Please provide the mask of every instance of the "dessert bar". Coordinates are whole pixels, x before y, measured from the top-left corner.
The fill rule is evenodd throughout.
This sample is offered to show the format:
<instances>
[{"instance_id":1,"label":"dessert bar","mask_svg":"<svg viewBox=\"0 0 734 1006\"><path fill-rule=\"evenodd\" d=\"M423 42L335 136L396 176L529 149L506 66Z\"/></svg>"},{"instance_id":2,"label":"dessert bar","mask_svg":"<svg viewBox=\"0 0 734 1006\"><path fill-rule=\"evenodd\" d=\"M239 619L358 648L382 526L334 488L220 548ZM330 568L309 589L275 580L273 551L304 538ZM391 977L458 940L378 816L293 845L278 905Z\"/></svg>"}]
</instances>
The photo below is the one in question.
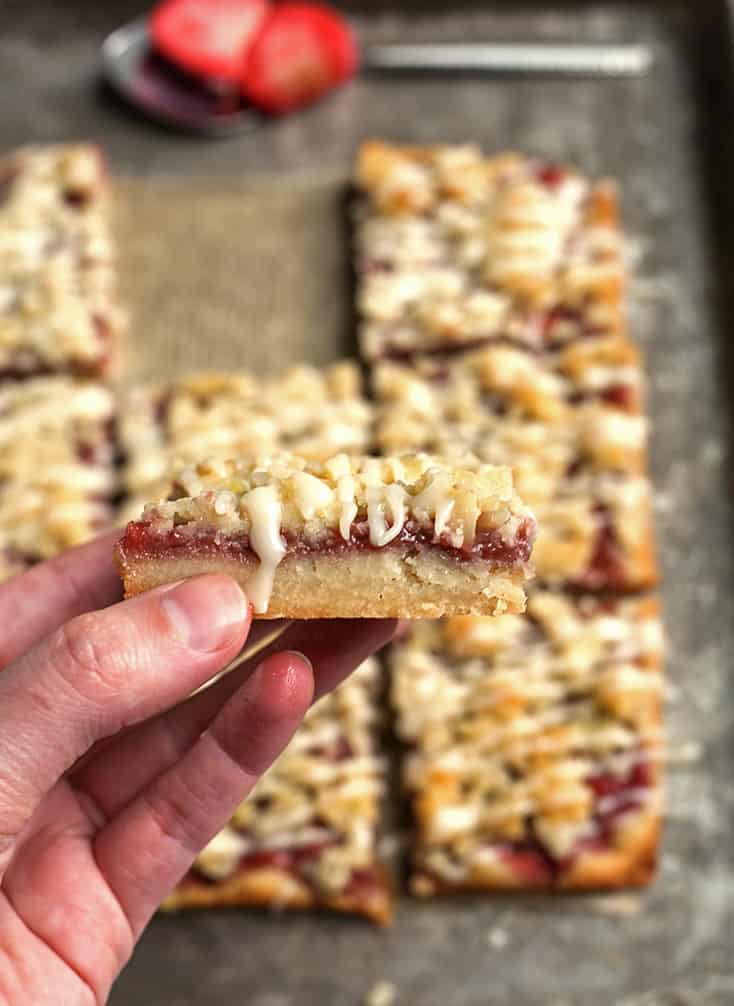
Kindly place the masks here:
<instances>
[{"instance_id":1,"label":"dessert bar","mask_svg":"<svg viewBox=\"0 0 734 1006\"><path fill-rule=\"evenodd\" d=\"M466 889L612 888L649 883L653 874L660 827L661 633L656 599L605 600L537 591L529 592L527 614L491 620L461 617L413 625L408 639L392 651L392 692L399 735L408 747L403 781L412 798L417 829L411 886L419 896Z\"/></svg>"},{"instance_id":2,"label":"dessert bar","mask_svg":"<svg viewBox=\"0 0 734 1006\"><path fill-rule=\"evenodd\" d=\"M446 368L424 360L411 367L386 361L375 367L375 389L378 400L377 443L383 451L425 450L458 460L469 453L486 463L511 465L518 493L536 514L539 530L533 558L539 580L582 589L636 590L654 584L657 574L653 545L649 480L646 474L647 419L640 413L641 371L630 346L612 337L580 342L566 348L555 362L500 344L464 355Z\"/></svg>"},{"instance_id":3,"label":"dessert bar","mask_svg":"<svg viewBox=\"0 0 734 1006\"><path fill-rule=\"evenodd\" d=\"M515 493L510 469L474 463L458 468L423 454L399 458L350 458L343 453L322 463L287 454L254 461L206 462L180 471L170 500L146 508L141 519L129 524L115 552L128 596L189 575L211 571L228 572L242 584L258 616L271 618L420 617L465 613L489 614L521 610L535 527L534 518Z\"/></svg>"},{"instance_id":4,"label":"dessert bar","mask_svg":"<svg viewBox=\"0 0 734 1006\"><path fill-rule=\"evenodd\" d=\"M0 384L0 578L6 578L39 560L49 558L64 549L86 541L112 522L112 501L117 490L114 395L107 388L95 382L61 376L37 378Z\"/></svg>"},{"instance_id":5,"label":"dessert bar","mask_svg":"<svg viewBox=\"0 0 734 1006\"><path fill-rule=\"evenodd\" d=\"M201 458L256 456L275 451L290 451L315 460L324 460L340 452L362 454L371 450L372 408L362 395L362 381L358 366L352 361L340 361L321 371L306 365L295 366L278 377L264 379L248 373L228 374L194 374L158 387L132 389L124 403L121 420L121 442L126 455L125 482L130 499L125 512L138 517L145 503L168 492L170 472L176 462L194 463Z\"/></svg>"},{"instance_id":6,"label":"dessert bar","mask_svg":"<svg viewBox=\"0 0 734 1006\"><path fill-rule=\"evenodd\" d=\"M356 263L361 351L366 360L407 359L425 354L447 356L499 340L537 351L620 330L623 277L622 243L618 222L616 189L610 181L591 182L576 171L514 154L486 157L474 146L405 147L372 140L362 145L356 161Z\"/></svg>"},{"instance_id":7,"label":"dessert bar","mask_svg":"<svg viewBox=\"0 0 734 1006\"><path fill-rule=\"evenodd\" d=\"M115 269L105 193L105 168L99 148L89 145L66 145L23 149L0 160L0 377L25 377L29 375L60 372L97 377L108 372L113 361L122 320L115 298Z\"/></svg>"},{"instance_id":8,"label":"dessert bar","mask_svg":"<svg viewBox=\"0 0 734 1006\"><path fill-rule=\"evenodd\" d=\"M385 782L385 764L376 751L374 732L378 715L375 694L380 682L377 660L370 659L336 690L314 705L286 750L229 822L199 855L192 870L162 906L165 910L230 905L256 905L279 909L323 908L364 915L384 925L391 917L391 894L384 871L378 862L375 848L379 806Z\"/></svg>"}]
</instances>

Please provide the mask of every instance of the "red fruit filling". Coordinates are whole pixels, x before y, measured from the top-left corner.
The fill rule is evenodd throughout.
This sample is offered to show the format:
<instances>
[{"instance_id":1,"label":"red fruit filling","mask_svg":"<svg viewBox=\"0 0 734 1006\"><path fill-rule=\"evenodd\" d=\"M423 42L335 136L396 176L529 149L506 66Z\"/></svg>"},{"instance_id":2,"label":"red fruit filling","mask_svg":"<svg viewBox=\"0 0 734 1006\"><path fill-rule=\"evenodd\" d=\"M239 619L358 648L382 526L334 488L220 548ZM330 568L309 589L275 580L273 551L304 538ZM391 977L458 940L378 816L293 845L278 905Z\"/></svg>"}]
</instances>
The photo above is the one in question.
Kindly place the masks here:
<instances>
[{"instance_id":1,"label":"red fruit filling","mask_svg":"<svg viewBox=\"0 0 734 1006\"><path fill-rule=\"evenodd\" d=\"M88 442L77 444L76 453L78 458L82 463L92 465L97 461L98 449L98 445Z\"/></svg>"},{"instance_id":2,"label":"red fruit filling","mask_svg":"<svg viewBox=\"0 0 734 1006\"><path fill-rule=\"evenodd\" d=\"M637 396L635 387L631 384L617 383L595 391L580 391L572 393L569 397L570 404L579 404L585 401L596 399L628 412L633 412L637 404Z\"/></svg>"},{"instance_id":3,"label":"red fruit filling","mask_svg":"<svg viewBox=\"0 0 734 1006\"><path fill-rule=\"evenodd\" d=\"M504 340L489 336L485 337L481 336L476 338L451 343L451 345L438 345L426 348L408 348L388 347L385 352L381 354L381 358L400 363L410 363L417 355L428 356L435 360L449 359L471 350L479 349L483 347ZM431 379L436 380L448 375L448 371L445 371L443 376L440 372L431 373ZM526 348L521 344L521 348Z\"/></svg>"},{"instance_id":4,"label":"red fruit filling","mask_svg":"<svg viewBox=\"0 0 734 1006\"><path fill-rule=\"evenodd\" d=\"M383 886L379 872L374 866L367 868L361 868L353 871L349 881L344 890L344 894L352 897L361 902L366 900L373 894L382 890Z\"/></svg>"},{"instance_id":5,"label":"red fruit filling","mask_svg":"<svg viewBox=\"0 0 734 1006\"><path fill-rule=\"evenodd\" d=\"M254 851L243 856L235 872L241 874L259 869L270 868L288 873L310 886L314 887L309 875L309 868L318 857L330 846L337 844L336 840L326 840L297 847ZM342 893L352 896L361 901L382 888L380 876L375 867L355 869ZM221 882L205 876L194 866L185 879L185 883L211 887Z\"/></svg>"},{"instance_id":6,"label":"red fruit filling","mask_svg":"<svg viewBox=\"0 0 734 1006\"><path fill-rule=\"evenodd\" d=\"M593 816L594 834L578 841L571 854L560 860L555 859L536 838L521 842L501 844L495 847L499 857L513 872L524 887L546 887L556 882L560 874L570 869L582 853L609 849L613 843L615 823L623 815L641 808L644 804L647 792L654 782L651 765L641 753L632 767L625 773L618 775L607 772L598 773L587 778L586 782L594 792L595 802Z\"/></svg>"},{"instance_id":7,"label":"red fruit filling","mask_svg":"<svg viewBox=\"0 0 734 1006\"><path fill-rule=\"evenodd\" d=\"M600 397L606 402L627 411L632 411L635 407L637 403L637 398L635 388L630 384L617 383L609 386L600 393Z\"/></svg>"},{"instance_id":8,"label":"red fruit filling","mask_svg":"<svg viewBox=\"0 0 734 1006\"><path fill-rule=\"evenodd\" d=\"M348 542L335 532L328 532L317 543L283 533L289 553L337 554L355 551L380 551L384 548L397 547L410 548L412 552L435 549L461 560L481 559L502 567L528 562L535 534L535 522L528 517L520 523L514 542L508 543L499 531L478 532L473 545L466 549L457 549L443 538L438 542L433 541L433 529L423 527L412 521L407 521L399 534L389 545L381 547L373 546L369 539L369 525L365 519L353 522ZM143 520L129 523L119 545L120 552L125 560L150 559L180 555L223 555L231 559L253 558L248 535L244 533L226 535L213 529L185 525L163 531L156 529L152 522Z\"/></svg>"},{"instance_id":9,"label":"red fruit filling","mask_svg":"<svg viewBox=\"0 0 734 1006\"><path fill-rule=\"evenodd\" d=\"M651 764L641 755L627 773L620 776L609 773L601 773L587 777L586 782L593 791L599 804L597 816L605 821L612 820L627 811L640 805L641 800L639 791L649 788L653 782Z\"/></svg>"},{"instance_id":10,"label":"red fruit filling","mask_svg":"<svg viewBox=\"0 0 734 1006\"><path fill-rule=\"evenodd\" d=\"M536 171L536 177L539 182L548 188L552 190L558 189L567 176L567 172L563 167L550 163L540 165Z\"/></svg>"},{"instance_id":11,"label":"red fruit filling","mask_svg":"<svg viewBox=\"0 0 734 1006\"><path fill-rule=\"evenodd\" d=\"M427 347L411 348L403 348L391 346L389 342L390 333L388 330L388 345L386 350L381 354L381 358L399 362L405 362L410 363L416 356L429 357L434 361L448 361L469 351L474 351L489 346L502 345L515 348L536 356L536 347L529 342L517 337L504 334L482 335L451 343L450 345L442 344ZM432 371L429 378L433 381L450 375L449 369Z\"/></svg>"},{"instance_id":12,"label":"red fruit filling","mask_svg":"<svg viewBox=\"0 0 734 1006\"><path fill-rule=\"evenodd\" d=\"M4 170L0 175L0 207L9 199L15 179L18 173L18 169L14 167Z\"/></svg>"},{"instance_id":13,"label":"red fruit filling","mask_svg":"<svg viewBox=\"0 0 734 1006\"><path fill-rule=\"evenodd\" d=\"M610 512L606 507L599 506L595 508L598 525L592 556L586 571L578 580L576 586L589 590L608 589L625 590L628 586L628 577L624 554L616 539Z\"/></svg>"},{"instance_id":14,"label":"red fruit filling","mask_svg":"<svg viewBox=\"0 0 734 1006\"><path fill-rule=\"evenodd\" d=\"M557 325L572 325L578 329L580 335L584 334L583 319L581 313L577 310L561 306L557 306L548 310L542 317L542 340L550 348L556 346L561 340L554 339L554 330ZM562 340L563 344L568 340Z\"/></svg>"},{"instance_id":15,"label":"red fruit filling","mask_svg":"<svg viewBox=\"0 0 734 1006\"><path fill-rule=\"evenodd\" d=\"M0 381L7 381L22 380L30 376L42 376L51 373L59 373L46 365L42 364L35 355L26 354L19 358L17 365L0 368ZM69 372L67 367L65 372Z\"/></svg>"},{"instance_id":16,"label":"red fruit filling","mask_svg":"<svg viewBox=\"0 0 734 1006\"><path fill-rule=\"evenodd\" d=\"M502 862L510 868L513 873L522 883L526 887L545 887L552 883L557 873L557 865L538 842L524 842L504 845L497 848L497 853Z\"/></svg>"}]
</instances>

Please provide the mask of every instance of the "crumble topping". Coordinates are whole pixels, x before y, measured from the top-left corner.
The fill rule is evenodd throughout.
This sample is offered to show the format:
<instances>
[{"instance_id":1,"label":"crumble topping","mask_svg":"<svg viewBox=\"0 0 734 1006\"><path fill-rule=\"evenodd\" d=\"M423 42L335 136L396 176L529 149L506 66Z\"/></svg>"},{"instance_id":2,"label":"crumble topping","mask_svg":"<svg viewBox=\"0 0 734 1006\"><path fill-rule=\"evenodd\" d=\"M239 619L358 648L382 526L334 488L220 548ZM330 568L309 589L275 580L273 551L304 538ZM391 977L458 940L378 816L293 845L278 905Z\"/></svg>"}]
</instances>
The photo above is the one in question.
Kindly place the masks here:
<instances>
[{"instance_id":1,"label":"crumble topping","mask_svg":"<svg viewBox=\"0 0 734 1006\"><path fill-rule=\"evenodd\" d=\"M363 353L369 359L451 350L502 337L537 348L577 339L596 331L619 332L623 265L614 186L608 182L592 183L570 168L558 168L514 154L486 157L474 146L410 148L373 141L363 145L358 156L355 176L362 198L357 208L357 269L361 280L358 295Z\"/></svg>"},{"instance_id":2,"label":"crumble topping","mask_svg":"<svg viewBox=\"0 0 734 1006\"><path fill-rule=\"evenodd\" d=\"M124 406L121 424L121 440L127 455L125 482L132 499L127 509L131 516L141 511L144 503L157 495L164 497L170 485L168 476L177 463L194 463L204 456L222 458L260 455L283 450L297 453L309 459L324 460L339 452L363 453L369 449L372 425L372 406L362 397L362 382L358 366L351 361L340 361L322 371L307 365L294 366L279 377L262 379L250 373L226 374L195 374L156 388L134 388Z\"/></svg>"},{"instance_id":3,"label":"crumble topping","mask_svg":"<svg viewBox=\"0 0 734 1006\"><path fill-rule=\"evenodd\" d=\"M371 657L335 690L313 705L289 746L258 784L249 798L236 811L228 826L211 841L195 861L194 869L214 882L231 876L238 869L270 864L298 872L299 877L323 897L335 896L348 888L356 873L375 869L379 802L384 790L386 764L376 753L374 734L378 719L376 692L379 686L379 664Z\"/></svg>"},{"instance_id":4,"label":"crumble topping","mask_svg":"<svg viewBox=\"0 0 734 1006\"><path fill-rule=\"evenodd\" d=\"M577 344L552 367L546 359L500 345L464 355L445 371L429 363L410 368L394 363L381 362L375 369L378 445L385 451L424 450L462 461L465 457L477 457L481 462L511 466L517 491L536 514L539 530L533 556L540 578L583 584L589 575L598 580L592 586L626 587L644 583L650 572L636 568L636 556L646 554L650 536L650 487L646 472L647 419L636 409L628 410L607 397L606 390L619 387L631 372L636 378L628 386L639 390L640 370L628 361L633 358L620 340L591 340L580 355ZM578 394L585 386L569 377L578 366L583 376L592 373L593 393ZM579 359L600 361L592 368L580 366ZM617 368L611 361L619 357L622 361Z\"/></svg>"},{"instance_id":5,"label":"crumble topping","mask_svg":"<svg viewBox=\"0 0 734 1006\"><path fill-rule=\"evenodd\" d=\"M111 392L101 384L64 377L49 377L0 384L0 552L4 557L0 567L6 575L90 538L111 519L111 499L116 490L113 432L115 405Z\"/></svg>"},{"instance_id":6,"label":"crumble topping","mask_svg":"<svg viewBox=\"0 0 734 1006\"><path fill-rule=\"evenodd\" d=\"M112 337L122 321L114 300L115 277L113 253L104 194L104 168L100 151L94 146L70 145L22 149L0 162L0 371L13 376L52 371L71 371L83 374L99 374L108 368Z\"/></svg>"},{"instance_id":7,"label":"crumble topping","mask_svg":"<svg viewBox=\"0 0 734 1006\"><path fill-rule=\"evenodd\" d=\"M456 617L436 622L413 622L408 639L395 647L392 658L392 694L400 737L410 746L404 769L406 783L413 795L419 824L419 867L444 882L458 884L513 862L508 853L535 850L562 872L583 849L622 842L631 817L658 809L657 769L660 747L662 633L654 600L605 601L538 591L529 594L526 614L500 618Z\"/></svg>"},{"instance_id":8,"label":"crumble topping","mask_svg":"<svg viewBox=\"0 0 734 1006\"><path fill-rule=\"evenodd\" d=\"M368 993L364 1001L365 1006L395 1006L397 995L397 987L393 983L382 978L374 984Z\"/></svg>"},{"instance_id":9,"label":"crumble topping","mask_svg":"<svg viewBox=\"0 0 734 1006\"><path fill-rule=\"evenodd\" d=\"M515 493L510 469L470 462L459 468L424 454L389 458L349 457L342 453L324 462L310 462L296 455L277 455L256 460L210 461L180 470L175 483L172 500L146 507L141 521L162 536L175 530L178 535L218 532L224 535L245 534L261 564L247 586L256 613L266 612L276 569L288 551L288 540L305 541L317 549L332 535L351 543L355 522L365 522L370 547L385 548L412 525L428 531L431 540L440 547L469 551L492 534L511 551L519 541L528 554L535 525L531 514Z\"/></svg>"}]
</instances>

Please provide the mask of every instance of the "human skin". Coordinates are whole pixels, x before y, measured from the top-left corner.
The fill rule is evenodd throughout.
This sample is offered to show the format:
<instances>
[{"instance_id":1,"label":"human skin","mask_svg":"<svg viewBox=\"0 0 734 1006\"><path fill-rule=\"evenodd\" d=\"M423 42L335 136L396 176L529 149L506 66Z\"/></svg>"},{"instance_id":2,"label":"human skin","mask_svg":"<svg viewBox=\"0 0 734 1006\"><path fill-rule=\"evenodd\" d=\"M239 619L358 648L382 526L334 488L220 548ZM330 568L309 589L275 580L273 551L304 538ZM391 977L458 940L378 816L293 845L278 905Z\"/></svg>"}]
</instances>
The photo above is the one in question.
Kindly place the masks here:
<instances>
[{"instance_id":1,"label":"human skin","mask_svg":"<svg viewBox=\"0 0 734 1006\"><path fill-rule=\"evenodd\" d=\"M105 1002L114 981L161 900L189 868L197 853L224 824L290 739L311 702L335 686L394 633L394 622L365 620L280 623L251 621L251 608L234 580L215 574L198 577L124 601L111 557L113 537L107 536L0 584L0 1005L5 1006L88 1006ZM242 652L261 650L203 691L193 694Z\"/></svg>"}]
</instances>

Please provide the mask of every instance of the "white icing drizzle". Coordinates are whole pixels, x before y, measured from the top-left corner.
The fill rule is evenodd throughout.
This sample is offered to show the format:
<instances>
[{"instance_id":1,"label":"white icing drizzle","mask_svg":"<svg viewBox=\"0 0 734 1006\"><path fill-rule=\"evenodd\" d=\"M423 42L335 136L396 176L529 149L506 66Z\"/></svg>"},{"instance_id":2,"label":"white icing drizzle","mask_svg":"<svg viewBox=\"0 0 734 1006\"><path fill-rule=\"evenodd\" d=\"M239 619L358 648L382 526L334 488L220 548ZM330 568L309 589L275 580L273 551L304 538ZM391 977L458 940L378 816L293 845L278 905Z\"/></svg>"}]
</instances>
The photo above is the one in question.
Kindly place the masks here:
<instances>
[{"instance_id":1,"label":"white icing drizzle","mask_svg":"<svg viewBox=\"0 0 734 1006\"><path fill-rule=\"evenodd\" d=\"M396 484L392 484L382 491L377 487L370 487L367 492L369 536L371 544L378 547L383 547L395 539L401 532L407 517L407 511L405 499L407 495L402 487ZM391 524L386 521L386 511L390 514Z\"/></svg>"},{"instance_id":2,"label":"white icing drizzle","mask_svg":"<svg viewBox=\"0 0 734 1006\"><path fill-rule=\"evenodd\" d=\"M329 486L315 476L305 472L297 472L292 477L295 503L306 521L313 518L320 510L329 505L332 499L332 492Z\"/></svg>"},{"instance_id":3,"label":"white icing drizzle","mask_svg":"<svg viewBox=\"0 0 734 1006\"><path fill-rule=\"evenodd\" d=\"M246 493L241 500L241 506L247 512L251 522L250 533L250 545L260 560L260 565L247 584L247 593L256 614L262 614L267 611L276 569L286 552L286 547L280 533L282 514L282 507L276 486L259 486Z\"/></svg>"},{"instance_id":4,"label":"white icing drizzle","mask_svg":"<svg viewBox=\"0 0 734 1006\"><path fill-rule=\"evenodd\" d=\"M358 513L358 508L354 498L356 490L355 479L350 475L344 475L337 481L337 496L340 506L339 529L341 537L345 540L349 540L352 524Z\"/></svg>"}]
</instances>

